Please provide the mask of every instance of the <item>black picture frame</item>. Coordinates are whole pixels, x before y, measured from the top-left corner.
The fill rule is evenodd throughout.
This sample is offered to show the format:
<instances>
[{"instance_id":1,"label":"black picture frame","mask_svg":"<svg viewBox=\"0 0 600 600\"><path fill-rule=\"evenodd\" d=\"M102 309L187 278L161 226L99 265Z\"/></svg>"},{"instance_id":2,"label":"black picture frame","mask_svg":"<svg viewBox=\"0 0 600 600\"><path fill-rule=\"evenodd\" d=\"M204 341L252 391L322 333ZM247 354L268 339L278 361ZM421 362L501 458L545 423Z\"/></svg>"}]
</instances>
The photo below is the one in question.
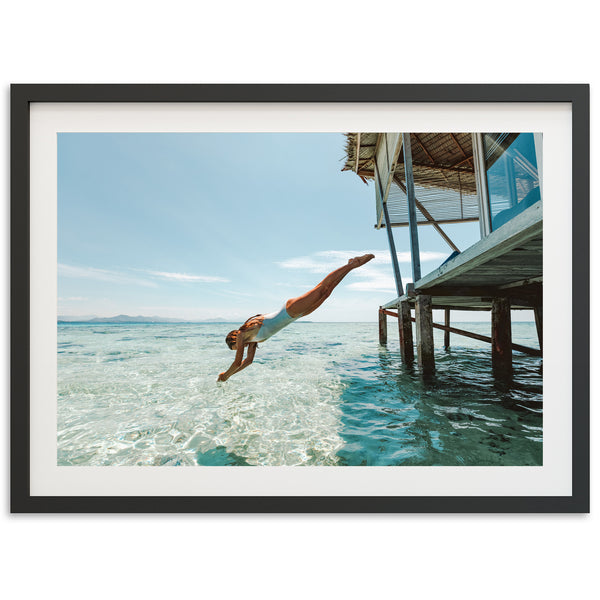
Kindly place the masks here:
<instances>
[{"instance_id":1,"label":"black picture frame","mask_svg":"<svg viewBox=\"0 0 600 600\"><path fill-rule=\"evenodd\" d=\"M589 200L589 85L582 84L367 85L271 85L77 84L16 84L11 87L11 469L11 513L157 512L328 513L388 513L405 512L428 513L477 513L490 512L513 513L574 513L589 512ZM92 497L86 496L31 496L30 488L30 266L30 104L37 103L189 102L360 103L456 103L460 102L495 103L515 102L568 103L572 106L572 191L573 195L572 284L578 310L573 310L572 415L572 495L555 497L477 496L394 497L346 496L297 497L281 496L221 496L217 497L131 496Z\"/></svg>"}]
</instances>

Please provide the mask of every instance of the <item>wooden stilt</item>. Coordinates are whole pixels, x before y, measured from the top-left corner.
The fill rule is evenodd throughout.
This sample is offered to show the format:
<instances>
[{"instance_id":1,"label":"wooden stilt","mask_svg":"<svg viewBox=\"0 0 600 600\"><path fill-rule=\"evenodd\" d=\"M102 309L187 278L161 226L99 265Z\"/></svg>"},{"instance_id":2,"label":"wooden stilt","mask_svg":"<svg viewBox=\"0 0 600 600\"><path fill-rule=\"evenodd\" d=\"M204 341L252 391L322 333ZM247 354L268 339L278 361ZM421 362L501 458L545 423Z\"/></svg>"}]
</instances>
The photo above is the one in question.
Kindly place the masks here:
<instances>
[{"instance_id":1,"label":"wooden stilt","mask_svg":"<svg viewBox=\"0 0 600 600\"><path fill-rule=\"evenodd\" d=\"M433 334L432 305L431 296L425 295L416 295L415 313L416 333L418 364L424 376L433 374L435 370Z\"/></svg>"},{"instance_id":2,"label":"wooden stilt","mask_svg":"<svg viewBox=\"0 0 600 600\"><path fill-rule=\"evenodd\" d=\"M379 342L382 346L387 344L387 316L385 311L381 307L379 310Z\"/></svg>"},{"instance_id":3,"label":"wooden stilt","mask_svg":"<svg viewBox=\"0 0 600 600\"><path fill-rule=\"evenodd\" d=\"M411 249L411 257L413 278L413 282L417 282L421 277L421 270L419 244L416 211L412 158L410 133L402 133L404 159L407 202L407 207L409 226L409 230Z\"/></svg>"},{"instance_id":4,"label":"wooden stilt","mask_svg":"<svg viewBox=\"0 0 600 600\"><path fill-rule=\"evenodd\" d=\"M539 342L540 350L544 351L543 350L543 309L542 304L534 308L534 315L537 332Z\"/></svg>"},{"instance_id":5,"label":"wooden stilt","mask_svg":"<svg viewBox=\"0 0 600 600\"><path fill-rule=\"evenodd\" d=\"M445 329L444 334L444 350L448 350L450 346L450 331ZM450 327L450 309L445 309L445 325L446 327Z\"/></svg>"},{"instance_id":6,"label":"wooden stilt","mask_svg":"<svg viewBox=\"0 0 600 600\"><path fill-rule=\"evenodd\" d=\"M399 303L398 312L398 318L399 334L401 358L405 364L410 364L414 362L414 350L412 328L411 309L408 301L403 301Z\"/></svg>"},{"instance_id":7,"label":"wooden stilt","mask_svg":"<svg viewBox=\"0 0 600 600\"><path fill-rule=\"evenodd\" d=\"M510 300L507 298L494 298L492 302L492 364L494 372L500 375L508 375L512 370L512 345L511 322Z\"/></svg>"}]
</instances>

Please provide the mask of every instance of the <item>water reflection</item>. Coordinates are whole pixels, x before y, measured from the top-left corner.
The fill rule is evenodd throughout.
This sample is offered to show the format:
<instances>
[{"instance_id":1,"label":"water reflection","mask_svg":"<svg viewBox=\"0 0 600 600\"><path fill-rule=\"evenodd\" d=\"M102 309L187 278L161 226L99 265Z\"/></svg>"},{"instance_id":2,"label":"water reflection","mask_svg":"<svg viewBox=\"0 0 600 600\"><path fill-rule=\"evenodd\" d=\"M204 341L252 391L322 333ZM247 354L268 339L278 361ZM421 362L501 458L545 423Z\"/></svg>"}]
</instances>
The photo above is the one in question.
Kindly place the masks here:
<instances>
[{"instance_id":1,"label":"water reflection","mask_svg":"<svg viewBox=\"0 0 600 600\"><path fill-rule=\"evenodd\" d=\"M59 326L57 418L58 463L62 465L381 465L495 465L542 464L542 360L516 354L511 381L498 381L492 376L489 346L453 346L447 353L437 344L435 377L425 382L415 364L403 365L397 343L380 348L372 324L314 324L302 325L302 336L291 326L261 346L254 365L223 385L215 384L216 375L232 358L222 341L230 325L169 325L93 327L89 326ZM536 334L533 326L521 326L523 337Z\"/></svg>"},{"instance_id":2,"label":"water reflection","mask_svg":"<svg viewBox=\"0 0 600 600\"><path fill-rule=\"evenodd\" d=\"M528 465L542 464L541 378L536 360L529 357L516 361L512 377L497 378L490 370L490 353L478 349L442 350L436 354L436 374L424 380L416 367L402 363L399 353L380 346L376 357L378 372L377 384L367 387L359 379L348 380L342 402L344 429L342 434L347 444L339 454L345 464L386 465Z\"/></svg>"}]
</instances>

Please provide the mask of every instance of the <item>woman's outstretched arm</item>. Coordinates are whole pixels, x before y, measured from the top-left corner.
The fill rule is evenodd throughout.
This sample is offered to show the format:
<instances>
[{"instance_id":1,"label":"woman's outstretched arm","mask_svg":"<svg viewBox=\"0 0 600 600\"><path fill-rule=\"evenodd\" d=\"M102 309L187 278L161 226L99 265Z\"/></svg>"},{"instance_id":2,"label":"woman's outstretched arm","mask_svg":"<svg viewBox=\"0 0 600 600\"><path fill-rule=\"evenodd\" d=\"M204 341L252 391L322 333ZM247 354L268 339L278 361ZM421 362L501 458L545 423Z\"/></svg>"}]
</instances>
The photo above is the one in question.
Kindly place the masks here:
<instances>
[{"instance_id":1,"label":"woman's outstretched arm","mask_svg":"<svg viewBox=\"0 0 600 600\"><path fill-rule=\"evenodd\" d=\"M251 364L252 364L258 344L255 342L248 344L248 352L245 360L243 360L244 348L244 343L236 343L237 348L236 351L236 356L234 361L228 370L219 374L217 381L225 381L234 374L242 370Z\"/></svg>"},{"instance_id":2,"label":"woman's outstretched arm","mask_svg":"<svg viewBox=\"0 0 600 600\"><path fill-rule=\"evenodd\" d=\"M255 342L253 342L248 345L248 349L247 353L246 358L233 374L237 373L252 364L258 345L259 344Z\"/></svg>"},{"instance_id":3,"label":"woman's outstretched arm","mask_svg":"<svg viewBox=\"0 0 600 600\"><path fill-rule=\"evenodd\" d=\"M236 345L236 355L234 361L227 371L220 373L218 377L217 381L225 381L234 373L240 368L243 361L244 350L243 335L241 331L237 336Z\"/></svg>"}]
</instances>

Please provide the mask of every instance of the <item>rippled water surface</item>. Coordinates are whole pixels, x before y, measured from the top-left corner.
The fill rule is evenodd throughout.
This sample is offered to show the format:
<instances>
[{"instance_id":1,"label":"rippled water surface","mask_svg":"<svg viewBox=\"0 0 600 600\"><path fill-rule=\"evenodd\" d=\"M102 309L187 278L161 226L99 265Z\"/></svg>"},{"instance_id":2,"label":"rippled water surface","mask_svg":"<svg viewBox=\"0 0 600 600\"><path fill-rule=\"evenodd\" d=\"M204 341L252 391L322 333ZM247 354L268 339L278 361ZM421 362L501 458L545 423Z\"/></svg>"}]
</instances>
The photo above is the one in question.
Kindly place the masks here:
<instances>
[{"instance_id":1,"label":"rippled water surface","mask_svg":"<svg viewBox=\"0 0 600 600\"><path fill-rule=\"evenodd\" d=\"M223 342L231 324L59 324L58 329L58 465L542 465L542 360L514 352L514 379L509 382L493 379L489 344L452 335L450 352L442 350L442 333L436 330L436 376L431 382L422 383L417 371L402 365L395 336L385 348L378 345L377 323L294 323L260 346L253 365L224 383L216 383L217 374L227 368L235 356ZM513 341L538 348L533 323L513 323ZM489 335L489 323L470 323L456 326Z\"/></svg>"}]
</instances>

